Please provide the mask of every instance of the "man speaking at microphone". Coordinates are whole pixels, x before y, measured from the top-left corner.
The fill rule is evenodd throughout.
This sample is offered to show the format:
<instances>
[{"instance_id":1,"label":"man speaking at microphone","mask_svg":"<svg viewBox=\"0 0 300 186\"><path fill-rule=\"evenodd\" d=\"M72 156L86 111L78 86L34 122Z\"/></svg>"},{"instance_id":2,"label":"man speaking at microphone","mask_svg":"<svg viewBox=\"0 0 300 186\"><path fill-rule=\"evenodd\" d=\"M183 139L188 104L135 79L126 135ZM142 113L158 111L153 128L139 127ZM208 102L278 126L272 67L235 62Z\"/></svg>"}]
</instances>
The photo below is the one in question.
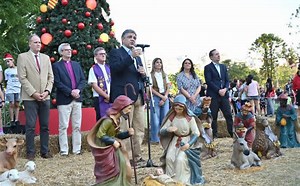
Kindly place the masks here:
<instances>
[{"instance_id":1,"label":"man speaking at microphone","mask_svg":"<svg viewBox=\"0 0 300 186\"><path fill-rule=\"evenodd\" d=\"M110 102L112 102L120 95L125 95L134 101L133 110L130 114L130 126L134 129L135 133L133 136L133 147L134 151L133 153L135 159L136 163L143 163L144 161L141 156L141 147L142 141L144 137L144 99L143 95L144 93L144 79L146 75L140 56L142 52L141 48L136 47L136 42L137 36L135 31L130 29L126 29L122 34L121 38L122 42L122 46L117 49L112 49L109 55L109 63L111 71L111 83ZM126 130L128 126L126 121L121 121L121 128ZM126 148L128 152L131 150L129 141L127 140L126 144ZM128 154L131 156L132 152Z\"/></svg>"}]
</instances>

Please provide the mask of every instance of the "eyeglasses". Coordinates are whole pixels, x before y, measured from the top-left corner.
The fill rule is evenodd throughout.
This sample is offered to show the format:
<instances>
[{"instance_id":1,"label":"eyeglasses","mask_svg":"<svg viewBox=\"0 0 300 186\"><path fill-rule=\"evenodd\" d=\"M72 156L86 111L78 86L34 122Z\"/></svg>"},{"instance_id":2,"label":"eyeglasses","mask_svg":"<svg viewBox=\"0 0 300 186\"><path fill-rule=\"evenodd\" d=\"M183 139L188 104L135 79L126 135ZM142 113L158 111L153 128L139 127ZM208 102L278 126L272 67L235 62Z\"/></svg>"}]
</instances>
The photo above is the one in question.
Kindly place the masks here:
<instances>
[{"instance_id":1,"label":"eyeglasses","mask_svg":"<svg viewBox=\"0 0 300 186\"><path fill-rule=\"evenodd\" d=\"M105 57L106 53L97 53L97 55L104 55Z\"/></svg>"},{"instance_id":2,"label":"eyeglasses","mask_svg":"<svg viewBox=\"0 0 300 186\"><path fill-rule=\"evenodd\" d=\"M62 51L72 51L72 49L62 49Z\"/></svg>"}]
</instances>

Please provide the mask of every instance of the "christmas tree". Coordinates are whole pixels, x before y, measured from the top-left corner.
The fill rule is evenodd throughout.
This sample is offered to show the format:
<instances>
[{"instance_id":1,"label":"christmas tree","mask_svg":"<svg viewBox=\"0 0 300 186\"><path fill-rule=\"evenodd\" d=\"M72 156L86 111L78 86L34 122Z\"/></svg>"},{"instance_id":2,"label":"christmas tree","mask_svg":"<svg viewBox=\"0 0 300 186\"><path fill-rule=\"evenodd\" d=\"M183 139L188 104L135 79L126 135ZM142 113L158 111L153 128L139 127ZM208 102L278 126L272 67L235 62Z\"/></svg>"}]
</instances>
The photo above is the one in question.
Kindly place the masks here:
<instances>
[{"instance_id":1,"label":"christmas tree","mask_svg":"<svg viewBox=\"0 0 300 186\"><path fill-rule=\"evenodd\" d=\"M106 49L107 52L120 45L114 36L114 21L109 17L110 13L109 4L104 0L48 0L43 0L40 6L40 14L36 20L37 23L35 32L41 37L42 47L41 52L42 52L50 56L51 63L54 63L58 61L60 57L58 53L58 46L62 43L69 43L72 48L72 60L79 62L83 68L86 78L88 77L89 68L94 64L94 60L93 51L95 48L100 46ZM92 105L92 100L91 87L86 87L83 93L83 106L87 107ZM51 94L52 100L52 104L55 105L55 93Z\"/></svg>"}]
</instances>

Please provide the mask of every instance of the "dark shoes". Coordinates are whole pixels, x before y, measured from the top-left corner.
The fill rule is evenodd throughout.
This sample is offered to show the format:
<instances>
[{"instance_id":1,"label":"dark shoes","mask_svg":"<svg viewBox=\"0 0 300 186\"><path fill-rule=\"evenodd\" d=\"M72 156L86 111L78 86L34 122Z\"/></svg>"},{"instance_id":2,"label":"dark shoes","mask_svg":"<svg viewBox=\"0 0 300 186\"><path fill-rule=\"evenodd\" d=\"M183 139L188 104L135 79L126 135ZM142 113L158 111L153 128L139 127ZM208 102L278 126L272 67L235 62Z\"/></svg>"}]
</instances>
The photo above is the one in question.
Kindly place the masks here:
<instances>
[{"instance_id":1,"label":"dark shoes","mask_svg":"<svg viewBox=\"0 0 300 186\"><path fill-rule=\"evenodd\" d=\"M145 164L146 162L147 161L142 158L137 158L139 159L135 159L135 166L140 166ZM133 165L133 161L131 158L130 163L132 167Z\"/></svg>"},{"instance_id":2,"label":"dark shoes","mask_svg":"<svg viewBox=\"0 0 300 186\"><path fill-rule=\"evenodd\" d=\"M27 159L30 161L34 161L35 157L35 155L33 154L27 154L26 160Z\"/></svg>"},{"instance_id":3,"label":"dark shoes","mask_svg":"<svg viewBox=\"0 0 300 186\"><path fill-rule=\"evenodd\" d=\"M49 153L45 153L47 154L42 154L41 157L45 159L53 158L53 156Z\"/></svg>"}]
</instances>

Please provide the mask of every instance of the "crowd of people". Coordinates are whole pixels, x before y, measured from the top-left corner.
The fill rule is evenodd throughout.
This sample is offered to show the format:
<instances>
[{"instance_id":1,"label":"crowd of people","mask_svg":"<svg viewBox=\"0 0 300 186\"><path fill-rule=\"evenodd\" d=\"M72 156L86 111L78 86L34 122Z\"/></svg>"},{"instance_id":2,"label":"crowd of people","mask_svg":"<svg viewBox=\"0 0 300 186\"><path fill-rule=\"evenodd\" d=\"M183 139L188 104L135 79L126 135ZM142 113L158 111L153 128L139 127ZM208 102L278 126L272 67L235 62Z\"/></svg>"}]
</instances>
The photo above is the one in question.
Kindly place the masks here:
<instances>
[{"instance_id":1,"label":"crowd of people","mask_svg":"<svg viewBox=\"0 0 300 186\"><path fill-rule=\"evenodd\" d=\"M289 82L283 92L276 92L271 78L267 79L265 86L260 86L251 73L243 80L230 80L226 66L220 63L220 54L215 48L209 52L210 63L204 67L204 84L195 72L193 61L188 58L184 59L176 79L178 94L173 101L169 100L170 88L170 81L165 71L162 58L155 58L152 62L152 68L148 78L140 56L144 53L141 48L136 47L137 34L134 30L128 29L121 34L122 47L113 49L108 54L102 46L94 49L94 63L90 69L87 81L80 63L72 60L72 49L69 43L61 43L56 51L61 55L61 59L52 65L48 56L40 52L41 48L41 41L39 36L34 34L29 37L29 51L19 54L16 65L12 55L5 53L4 60L8 67L4 73L6 84L5 96L0 88L0 108L4 101L9 101L10 125L18 125L19 105L22 99L26 118L26 145L27 159L34 160L36 152L34 142L36 123L38 117L40 125L40 154L42 158L52 158L49 148L49 123L50 93L55 90L59 120L59 147L61 156L68 156L69 152L67 133L70 119L72 123L72 154L81 155L82 91L88 84L92 89L97 122L89 133L87 138L95 158L95 173L97 184L105 185L118 184L128 185L130 181L130 167L138 163L146 163L142 156L142 151L141 147L144 136L145 123L144 114L145 102L150 100L150 134L149 139L152 144L161 144L164 150L162 158L165 173L176 180L186 184L200 184L204 183L200 161L199 135L201 137L201 129L197 115L197 111L205 98L210 100L209 112L211 117L212 138L218 138L218 115L220 110L226 121L228 134L232 137L234 132L244 132L237 130L245 127L252 132L247 133L246 140L250 148L255 137L255 116L262 115L273 117L276 113L276 124L281 126L280 140L284 147L295 147L299 145L295 131L294 122L297 118L296 108L300 108L300 68L293 80ZM112 165L110 173L101 171L102 167L111 163L118 166L118 170ZM1 118L0 123L0 135L4 134ZM281 102L276 106L275 102L277 98ZM281 124L283 117L286 121L285 125ZM0 81L4 80L1 72L0 74ZM105 61L109 55L109 64ZM287 106L290 102L294 106Z\"/></svg>"}]
</instances>

